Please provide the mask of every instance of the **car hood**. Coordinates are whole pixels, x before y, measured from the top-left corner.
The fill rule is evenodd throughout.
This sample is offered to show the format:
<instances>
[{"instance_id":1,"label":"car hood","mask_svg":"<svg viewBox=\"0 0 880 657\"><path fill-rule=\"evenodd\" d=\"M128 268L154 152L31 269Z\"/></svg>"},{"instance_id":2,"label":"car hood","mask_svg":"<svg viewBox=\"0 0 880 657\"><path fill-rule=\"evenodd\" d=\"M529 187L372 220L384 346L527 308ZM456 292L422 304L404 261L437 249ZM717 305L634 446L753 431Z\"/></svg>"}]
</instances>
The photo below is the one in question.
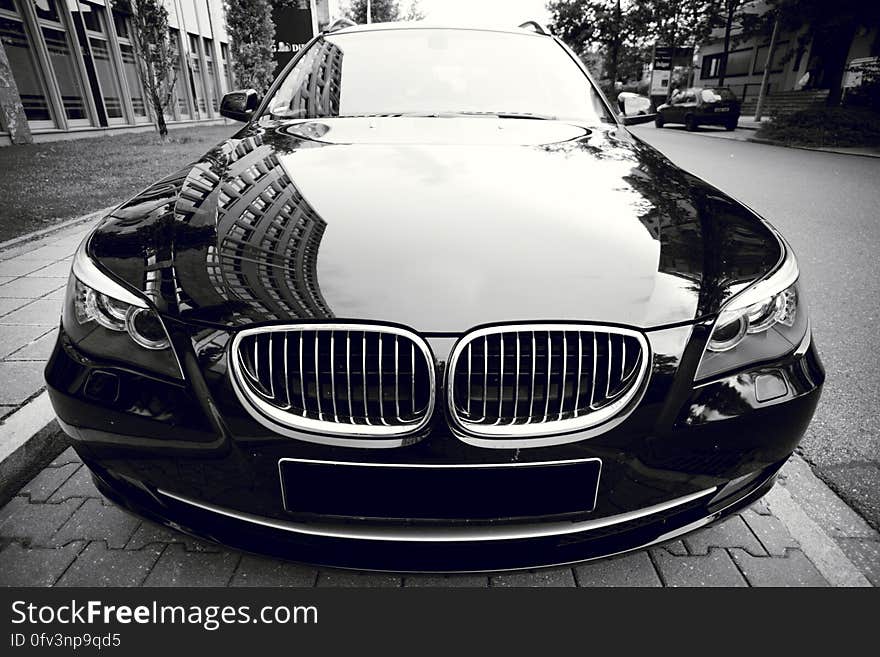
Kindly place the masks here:
<instances>
[{"instance_id":1,"label":"car hood","mask_svg":"<svg viewBox=\"0 0 880 657\"><path fill-rule=\"evenodd\" d=\"M728 297L774 268L782 250L773 232L754 214L709 185L675 167L667 159L620 127L587 127L557 121L436 117L373 117L251 124L193 165L156 184L113 212L92 235L89 252L109 273L150 297L162 313L190 321L226 325L336 318L399 323L427 333L456 333L486 323L549 320L608 322L646 328L688 321L715 312Z\"/></svg>"}]
</instances>

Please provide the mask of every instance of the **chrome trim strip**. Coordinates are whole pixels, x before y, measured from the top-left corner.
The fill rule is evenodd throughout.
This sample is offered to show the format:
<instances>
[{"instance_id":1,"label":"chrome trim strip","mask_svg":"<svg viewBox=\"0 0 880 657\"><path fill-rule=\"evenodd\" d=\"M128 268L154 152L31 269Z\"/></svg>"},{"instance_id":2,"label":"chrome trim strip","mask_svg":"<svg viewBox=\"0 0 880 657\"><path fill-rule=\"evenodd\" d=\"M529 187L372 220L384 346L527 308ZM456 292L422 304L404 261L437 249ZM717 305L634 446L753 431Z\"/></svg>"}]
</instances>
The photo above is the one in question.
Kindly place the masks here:
<instances>
[{"instance_id":1,"label":"chrome trim strip","mask_svg":"<svg viewBox=\"0 0 880 657\"><path fill-rule=\"evenodd\" d=\"M646 388L650 375L651 351L650 344L644 334L637 330L612 326L570 323L565 324L503 325L484 328L466 334L454 346L447 365L446 402L453 426L465 434L456 434L463 442L480 447L503 448L536 447L570 443L597 435L622 422L637 405ZM454 383L457 363L464 350L474 341L481 338L487 343L486 336L505 332L512 333L523 329L532 331L534 345L536 331L548 331L548 349L547 360L548 386L545 391L544 417L534 422L516 425L482 425L459 416L455 406ZM592 355L593 367L593 379L591 383L591 413L562 420L548 421L552 347L550 335L554 331L563 333L567 331L592 332L594 350ZM596 382L596 332L603 332L616 334L633 338L639 343L642 354L636 365L638 371L633 377L631 386L613 402L597 410L593 410ZM532 384L534 388L536 351L533 351L533 371ZM608 371L611 366L609 350Z\"/></svg>"},{"instance_id":2,"label":"chrome trim strip","mask_svg":"<svg viewBox=\"0 0 880 657\"><path fill-rule=\"evenodd\" d=\"M427 343L417 334L406 329L378 324L325 323L321 324L285 324L248 328L237 332L229 346L229 377L236 395L242 405L255 420L276 433L309 442L339 446L370 448L399 447L412 441L405 439L422 430L430 421L433 415L436 397L436 369L433 356ZM363 372L365 394L367 386L366 371L366 353L367 333L398 335L409 339L414 347L418 346L425 360L429 382L429 397L423 418L409 424L400 426L365 424L337 423L295 415L268 403L252 393L243 382L243 367L238 348L244 338L252 335L279 332L299 332L301 360L302 358L302 334L307 331L315 333L315 350L317 355L319 335L322 331L363 331ZM316 373L319 412L324 415L320 400L320 379ZM364 393L365 417L369 417L367 397ZM380 440L363 440L356 437L384 439ZM303 387L303 408L305 409L305 387ZM302 364L299 372L303 374ZM316 371L318 362L316 354Z\"/></svg>"},{"instance_id":3,"label":"chrome trim strip","mask_svg":"<svg viewBox=\"0 0 880 657\"><path fill-rule=\"evenodd\" d=\"M681 506L714 493L717 486L638 510L601 518L571 522L556 522L501 526L496 525L441 527L385 525L361 528L342 523L308 523L273 519L225 508L160 489L158 494L181 503L238 520L271 528L305 535L356 540L408 542L463 542L519 540L576 534L624 523Z\"/></svg>"}]
</instances>

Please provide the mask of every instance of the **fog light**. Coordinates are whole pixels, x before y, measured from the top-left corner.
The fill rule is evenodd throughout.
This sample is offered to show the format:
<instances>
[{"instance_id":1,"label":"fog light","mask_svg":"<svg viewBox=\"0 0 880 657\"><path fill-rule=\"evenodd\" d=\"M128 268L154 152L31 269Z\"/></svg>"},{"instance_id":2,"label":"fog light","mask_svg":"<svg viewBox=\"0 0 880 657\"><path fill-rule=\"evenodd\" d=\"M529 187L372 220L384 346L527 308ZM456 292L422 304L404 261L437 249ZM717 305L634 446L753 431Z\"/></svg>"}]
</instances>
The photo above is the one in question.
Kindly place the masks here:
<instances>
[{"instance_id":1,"label":"fog light","mask_svg":"<svg viewBox=\"0 0 880 657\"><path fill-rule=\"evenodd\" d=\"M115 402L119 395L120 384L117 376L113 373L96 370L90 373L83 388L83 392L85 396L97 401L109 403Z\"/></svg>"},{"instance_id":2,"label":"fog light","mask_svg":"<svg viewBox=\"0 0 880 657\"><path fill-rule=\"evenodd\" d=\"M133 340L145 348L155 350L165 349L170 345L163 326L155 313L148 309L131 307L126 315L126 329Z\"/></svg>"}]
</instances>

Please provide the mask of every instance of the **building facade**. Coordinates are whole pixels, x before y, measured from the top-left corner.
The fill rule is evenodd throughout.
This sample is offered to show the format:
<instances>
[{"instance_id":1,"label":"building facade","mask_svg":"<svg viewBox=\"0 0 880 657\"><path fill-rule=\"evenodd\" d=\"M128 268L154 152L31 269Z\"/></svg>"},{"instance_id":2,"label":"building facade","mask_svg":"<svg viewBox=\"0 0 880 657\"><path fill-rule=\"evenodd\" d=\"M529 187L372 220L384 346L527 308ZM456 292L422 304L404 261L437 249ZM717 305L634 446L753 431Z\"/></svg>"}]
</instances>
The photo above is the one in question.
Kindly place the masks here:
<instances>
[{"instance_id":1,"label":"building facade","mask_svg":"<svg viewBox=\"0 0 880 657\"><path fill-rule=\"evenodd\" d=\"M806 25L794 32L782 31L778 33L768 77L767 98L782 97L795 108L800 97L807 104L827 95L831 75L829 49L837 44L804 41L802 37L808 31ZM741 28L734 23L724 82L741 100L746 114L754 110L769 52L769 37L755 37L745 40L740 39ZM717 86L724 51L723 28L715 29L710 38L699 46L697 56L698 61L694 79L694 86ZM861 27L850 44L846 60L848 66L853 60L880 55L880 38L877 28ZM763 14L769 9L763 0L756 0L745 5L744 10L750 13Z\"/></svg>"},{"instance_id":2,"label":"building facade","mask_svg":"<svg viewBox=\"0 0 880 657\"><path fill-rule=\"evenodd\" d=\"M155 118L139 78L135 57L131 17L115 8L113 0L0 0L0 146L99 134L117 130L149 129ZM172 42L176 49L174 98L165 112L169 125L219 120L220 97L234 86L222 0L162 0L168 11Z\"/></svg>"}]
</instances>

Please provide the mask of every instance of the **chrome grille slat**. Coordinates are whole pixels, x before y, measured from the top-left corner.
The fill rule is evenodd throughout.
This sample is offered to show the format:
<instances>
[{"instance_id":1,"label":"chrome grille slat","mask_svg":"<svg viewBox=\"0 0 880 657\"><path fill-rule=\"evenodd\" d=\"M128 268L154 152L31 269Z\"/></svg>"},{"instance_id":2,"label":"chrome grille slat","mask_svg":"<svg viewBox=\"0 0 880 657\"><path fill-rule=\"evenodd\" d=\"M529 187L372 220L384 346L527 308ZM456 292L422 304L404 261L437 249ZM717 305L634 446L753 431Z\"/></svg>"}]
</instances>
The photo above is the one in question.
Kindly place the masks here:
<instances>
[{"instance_id":1,"label":"chrome grille slat","mask_svg":"<svg viewBox=\"0 0 880 657\"><path fill-rule=\"evenodd\" d=\"M350 361L351 355L351 331L346 331L346 374L347 390L348 412L349 418L352 418L354 414L353 411L351 381L352 373Z\"/></svg>"},{"instance_id":2,"label":"chrome grille slat","mask_svg":"<svg viewBox=\"0 0 880 657\"><path fill-rule=\"evenodd\" d=\"M533 330L531 333L531 351L530 358L532 367L531 368L531 385L530 402L528 423L532 422L534 415L535 384L536 380L536 361L537 357L536 340L536 335Z\"/></svg>"},{"instance_id":3,"label":"chrome grille slat","mask_svg":"<svg viewBox=\"0 0 880 657\"><path fill-rule=\"evenodd\" d=\"M498 407L497 418L495 422L496 425L501 423L502 419L503 403L504 395L503 397L504 381L504 335L503 332L500 336L500 373L498 379Z\"/></svg>"},{"instance_id":4,"label":"chrome grille slat","mask_svg":"<svg viewBox=\"0 0 880 657\"><path fill-rule=\"evenodd\" d=\"M436 397L433 358L426 343L416 335L403 329L365 325L304 325L260 327L241 331L231 342L230 372L236 394L254 418L270 427L305 429L321 435L356 435L382 437L408 434L425 426L431 415Z\"/></svg>"},{"instance_id":5,"label":"chrome grille slat","mask_svg":"<svg viewBox=\"0 0 880 657\"><path fill-rule=\"evenodd\" d=\"M452 350L447 379L447 401L452 417L461 428L478 435L510 438L558 433L596 426L618 415L629 407L629 401L641 390L649 361L648 341L637 331L623 328L570 324L529 325L525 330L515 326L480 329L467 336ZM482 369L476 376L482 380L482 386L473 383L474 369ZM522 385L526 386L525 394L520 393Z\"/></svg>"},{"instance_id":6,"label":"chrome grille slat","mask_svg":"<svg viewBox=\"0 0 880 657\"><path fill-rule=\"evenodd\" d=\"M543 417L541 422L547 422L549 414L550 392L552 373L552 333L547 330L547 348L546 365L547 375L546 384L544 392L545 398L545 405Z\"/></svg>"},{"instance_id":7,"label":"chrome grille slat","mask_svg":"<svg viewBox=\"0 0 880 657\"><path fill-rule=\"evenodd\" d=\"M332 394L331 392L334 421L339 422L336 399L337 393L335 382L335 331L330 331L330 366L331 386Z\"/></svg>"},{"instance_id":8,"label":"chrome grille slat","mask_svg":"<svg viewBox=\"0 0 880 657\"><path fill-rule=\"evenodd\" d=\"M516 364L514 390L514 407L512 416L509 424L515 424L518 413L519 400L520 382L520 373L521 357L520 336L519 332L515 332L516 352Z\"/></svg>"},{"instance_id":9,"label":"chrome grille slat","mask_svg":"<svg viewBox=\"0 0 880 657\"><path fill-rule=\"evenodd\" d=\"M364 407L364 417L367 425L371 425L370 416L368 405L368 394L369 386L367 378L366 362L367 354L367 334L365 330L362 337L362 367L361 371L362 377L362 395Z\"/></svg>"}]
</instances>

